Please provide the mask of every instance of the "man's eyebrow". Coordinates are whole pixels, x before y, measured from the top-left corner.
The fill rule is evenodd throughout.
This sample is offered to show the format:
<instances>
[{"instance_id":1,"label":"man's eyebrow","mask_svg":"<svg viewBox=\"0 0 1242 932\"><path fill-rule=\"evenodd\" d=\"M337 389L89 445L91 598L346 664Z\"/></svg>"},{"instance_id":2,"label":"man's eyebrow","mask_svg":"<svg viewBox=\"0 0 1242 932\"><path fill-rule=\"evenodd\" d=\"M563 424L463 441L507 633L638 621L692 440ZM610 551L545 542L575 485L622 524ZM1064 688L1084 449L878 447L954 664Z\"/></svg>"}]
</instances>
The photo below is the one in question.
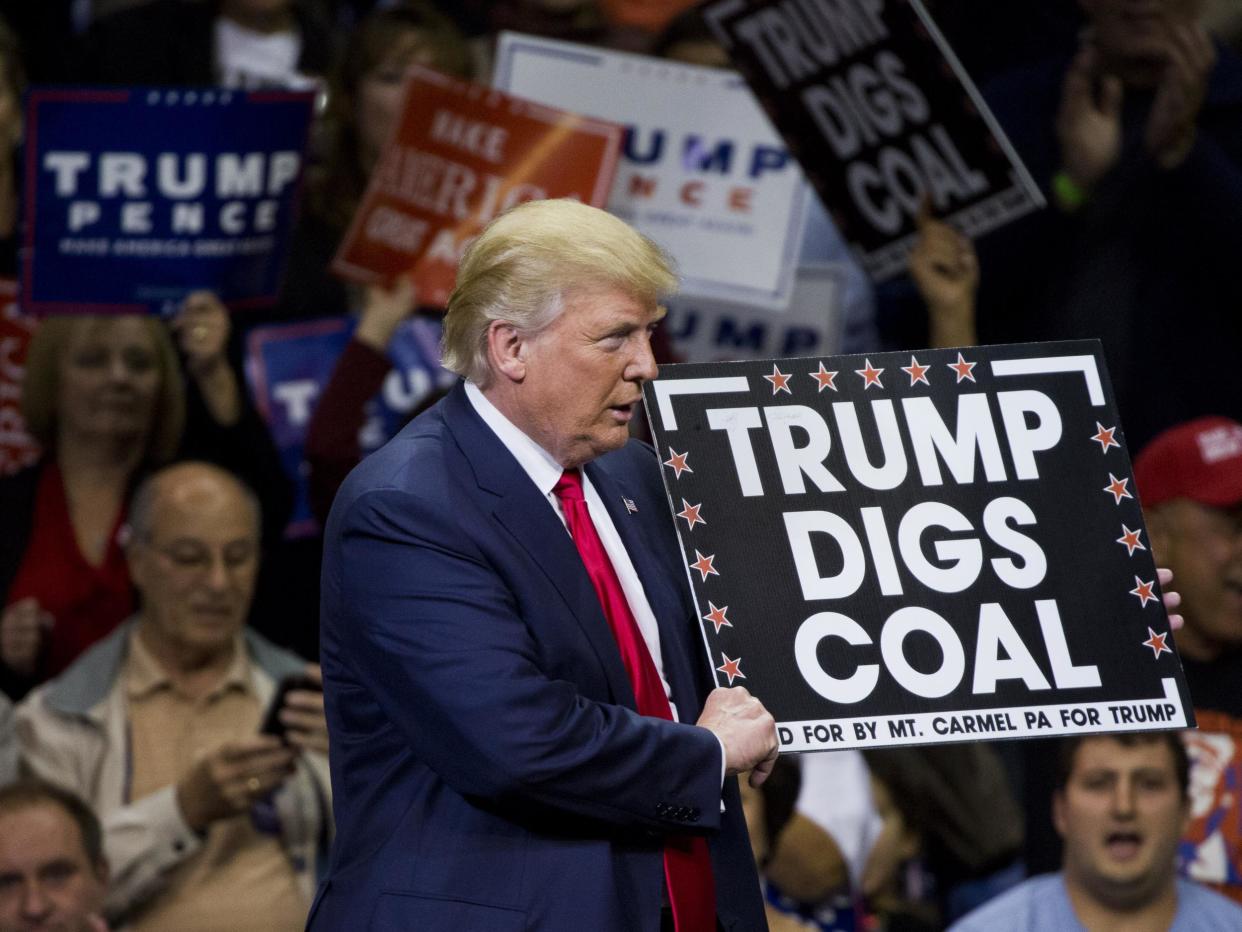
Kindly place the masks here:
<instances>
[{"instance_id":1,"label":"man's eyebrow","mask_svg":"<svg viewBox=\"0 0 1242 932\"><path fill-rule=\"evenodd\" d=\"M39 866L39 873L42 874L51 871L77 871L79 867L78 863L72 859L67 857L62 857L50 861Z\"/></svg>"}]
</instances>

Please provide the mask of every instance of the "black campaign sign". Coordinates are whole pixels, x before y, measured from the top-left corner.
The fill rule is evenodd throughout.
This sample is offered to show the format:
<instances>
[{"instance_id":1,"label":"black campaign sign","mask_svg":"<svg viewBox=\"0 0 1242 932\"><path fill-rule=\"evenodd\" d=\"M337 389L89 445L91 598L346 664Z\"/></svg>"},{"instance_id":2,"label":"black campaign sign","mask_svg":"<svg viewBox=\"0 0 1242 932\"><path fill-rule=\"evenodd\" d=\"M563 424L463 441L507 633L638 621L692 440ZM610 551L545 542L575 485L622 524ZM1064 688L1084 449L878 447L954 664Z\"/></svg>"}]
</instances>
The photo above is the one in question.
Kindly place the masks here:
<instances>
[{"instance_id":1,"label":"black campaign sign","mask_svg":"<svg viewBox=\"0 0 1242 932\"><path fill-rule=\"evenodd\" d=\"M775 716L783 750L807 750L1193 726L1189 700L1168 626L1116 409L1098 340L848 356L665 366L646 390L646 403L702 626L705 647L720 686L745 684Z\"/></svg>"},{"instance_id":2,"label":"black campaign sign","mask_svg":"<svg viewBox=\"0 0 1242 932\"><path fill-rule=\"evenodd\" d=\"M929 197L934 212L974 238L1045 203L1041 195L953 53L918 0L714 0L700 7L709 24L744 74L842 232L874 279L883 279L903 271L916 235L916 220L924 197Z\"/></svg>"}]
</instances>

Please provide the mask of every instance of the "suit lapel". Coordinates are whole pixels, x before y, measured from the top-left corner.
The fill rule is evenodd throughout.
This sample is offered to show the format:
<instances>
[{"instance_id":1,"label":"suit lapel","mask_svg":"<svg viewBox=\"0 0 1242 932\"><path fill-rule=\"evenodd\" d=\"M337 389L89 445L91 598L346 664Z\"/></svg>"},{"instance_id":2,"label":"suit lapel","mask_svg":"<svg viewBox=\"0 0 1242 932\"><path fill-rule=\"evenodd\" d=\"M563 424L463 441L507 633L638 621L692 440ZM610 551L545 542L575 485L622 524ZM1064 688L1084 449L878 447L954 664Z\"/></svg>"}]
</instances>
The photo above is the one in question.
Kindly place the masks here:
<instances>
[{"instance_id":1,"label":"suit lapel","mask_svg":"<svg viewBox=\"0 0 1242 932\"><path fill-rule=\"evenodd\" d=\"M691 641L696 627L687 618L686 608L672 575L679 570L663 563L647 529L648 523L664 519L664 515L644 515L631 511L624 503L635 498L622 481L596 462L587 465L585 471L596 488L623 542L641 582L659 626L664 672L672 692L672 698L683 721L692 720L700 706L693 663L700 658L697 641Z\"/></svg>"},{"instance_id":2,"label":"suit lapel","mask_svg":"<svg viewBox=\"0 0 1242 932\"><path fill-rule=\"evenodd\" d=\"M459 383L444 400L444 419L475 478L481 502L551 582L564 601L573 620L582 630L604 671L614 700L634 710L636 703L615 640L572 539L546 499L503 444L477 414Z\"/></svg>"}]
</instances>

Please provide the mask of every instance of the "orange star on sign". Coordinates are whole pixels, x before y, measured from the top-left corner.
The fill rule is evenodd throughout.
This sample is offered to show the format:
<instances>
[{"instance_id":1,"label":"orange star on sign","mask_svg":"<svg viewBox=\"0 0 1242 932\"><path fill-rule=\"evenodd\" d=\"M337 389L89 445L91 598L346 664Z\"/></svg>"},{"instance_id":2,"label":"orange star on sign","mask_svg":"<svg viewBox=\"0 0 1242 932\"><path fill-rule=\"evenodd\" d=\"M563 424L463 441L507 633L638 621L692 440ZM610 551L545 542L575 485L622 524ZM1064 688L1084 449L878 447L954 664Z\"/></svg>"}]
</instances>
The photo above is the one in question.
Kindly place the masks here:
<instances>
[{"instance_id":1,"label":"orange star on sign","mask_svg":"<svg viewBox=\"0 0 1242 932\"><path fill-rule=\"evenodd\" d=\"M792 390L787 386L792 375L781 372L778 367L774 364L772 375L764 375L763 378L769 381L773 387L773 396L781 391L792 394Z\"/></svg>"},{"instance_id":2,"label":"orange star on sign","mask_svg":"<svg viewBox=\"0 0 1242 932\"><path fill-rule=\"evenodd\" d=\"M1120 504L1121 498L1130 498L1134 497L1127 491L1128 478L1123 479L1119 479L1110 472L1110 484L1102 489L1112 494L1115 499L1115 504Z\"/></svg>"},{"instance_id":3,"label":"orange star on sign","mask_svg":"<svg viewBox=\"0 0 1242 932\"><path fill-rule=\"evenodd\" d=\"M703 556L696 548L696 562L690 564L690 567L699 571L701 575L701 581L705 581L707 575L720 575L713 565L714 555Z\"/></svg>"},{"instance_id":4,"label":"orange star on sign","mask_svg":"<svg viewBox=\"0 0 1242 932\"><path fill-rule=\"evenodd\" d=\"M957 383L967 379L973 382L977 381L973 374L973 368L978 364L975 362L969 362L964 359L963 355L959 352L955 363L945 364L950 368L954 370L957 376Z\"/></svg>"},{"instance_id":5,"label":"orange star on sign","mask_svg":"<svg viewBox=\"0 0 1242 932\"><path fill-rule=\"evenodd\" d=\"M701 503L696 505L690 505L683 497L683 511L678 514L678 516L687 520L688 524L688 529L692 529L697 523L706 524L705 520L700 517Z\"/></svg>"},{"instance_id":6,"label":"orange star on sign","mask_svg":"<svg viewBox=\"0 0 1242 932\"><path fill-rule=\"evenodd\" d=\"M917 361L916 357L912 355L911 360L911 365L907 367L901 367L902 371L906 372L910 377L910 383L911 387L920 382L926 385L930 384L927 378L926 374L930 367L921 365Z\"/></svg>"},{"instance_id":7,"label":"orange star on sign","mask_svg":"<svg viewBox=\"0 0 1242 932\"><path fill-rule=\"evenodd\" d=\"M1135 575L1136 588L1130 591L1129 593L1141 599L1141 607L1145 607L1149 601L1156 601L1157 597L1154 593L1154 580L1149 582L1145 582Z\"/></svg>"},{"instance_id":8,"label":"orange star on sign","mask_svg":"<svg viewBox=\"0 0 1242 932\"><path fill-rule=\"evenodd\" d=\"M682 472L694 472L687 464L688 453L676 453L672 447L669 447L671 458L662 464L672 467L675 472L675 478L679 479Z\"/></svg>"},{"instance_id":9,"label":"orange star on sign","mask_svg":"<svg viewBox=\"0 0 1242 932\"><path fill-rule=\"evenodd\" d=\"M1122 524L1123 535L1115 541L1125 545L1128 551L1128 555L1132 556L1135 550L1148 550L1140 541L1141 529L1132 531Z\"/></svg>"},{"instance_id":10,"label":"orange star on sign","mask_svg":"<svg viewBox=\"0 0 1242 932\"><path fill-rule=\"evenodd\" d=\"M1143 646L1150 647L1153 651L1154 659L1158 659L1161 653L1166 652L1173 654L1172 649L1167 646L1166 641L1168 633L1157 634L1148 626L1149 640L1142 642Z\"/></svg>"},{"instance_id":11,"label":"orange star on sign","mask_svg":"<svg viewBox=\"0 0 1242 932\"><path fill-rule=\"evenodd\" d=\"M1089 439L1100 443L1102 452L1106 453L1110 447L1116 447L1120 448L1120 444L1113 438L1116 431L1117 427L1106 428L1099 422L1097 422L1097 433Z\"/></svg>"},{"instance_id":12,"label":"orange star on sign","mask_svg":"<svg viewBox=\"0 0 1242 932\"><path fill-rule=\"evenodd\" d=\"M734 679L739 678L746 679L745 674L741 673L739 666L741 661L740 658L732 660L722 652L723 664L715 670L724 673L728 676L730 687L733 683Z\"/></svg>"},{"instance_id":13,"label":"orange star on sign","mask_svg":"<svg viewBox=\"0 0 1242 932\"><path fill-rule=\"evenodd\" d=\"M861 370L855 370L857 374L864 378L864 389L870 388L873 384L883 389L883 387L879 377L884 370L883 368L877 369L871 366L869 359L865 359L865 368Z\"/></svg>"},{"instance_id":14,"label":"orange star on sign","mask_svg":"<svg viewBox=\"0 0 1242 932\"><path fill-rule=\"evenodd\" d=\"M838 391L834 383L835 378L838 372L826 370L821 360L818 372L807 373L818 383L817 393L827 388Z\"/></svg>"},{"instance_id":15,"label":"orange star on sign","mask_svg":"<svg viewBox=\"0 0 1242 932\"><path fill-rule=\"evenodd\" d=\"M718 608L713 603L709 601L709 606L710 610L708 614L703 616L703 620L707 620L713 624L715 628L715 633L719 634L720 629L724 626L733 627L726 616L728 606Z\"/></svg>"}]
</instances>

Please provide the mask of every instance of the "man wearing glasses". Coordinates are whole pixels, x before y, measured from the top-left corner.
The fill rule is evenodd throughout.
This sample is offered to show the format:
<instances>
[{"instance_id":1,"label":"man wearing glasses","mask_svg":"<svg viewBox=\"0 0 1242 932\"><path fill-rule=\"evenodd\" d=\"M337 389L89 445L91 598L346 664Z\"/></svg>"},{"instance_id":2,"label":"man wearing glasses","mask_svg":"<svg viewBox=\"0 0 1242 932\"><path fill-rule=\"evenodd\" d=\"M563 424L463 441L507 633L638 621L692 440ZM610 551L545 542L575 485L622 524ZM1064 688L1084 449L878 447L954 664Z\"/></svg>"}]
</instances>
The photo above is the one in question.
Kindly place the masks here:
<instances>
[{"instance_id":1,"label":"man wearing glasses","mask_svg":"<svg viewBox=\"0 0 1242 932\"><path fill-rule=\"evenodd\" d=\"M259 562L259 510L252 494L232 475L206 463L182 463L156 473L136 492L131 508L127 559L142 605L135 617L30 696L17 709L17 729L24 768L84 797L101 817L112 883L105 909L108 919L134 930L301 930L331 823L326 730L320 693L307 688L289 691L271 719L283 725L283 738L258 732L282 679L300 675L317 684L318 668L244 630Z\"/></svg>"}]
</instances>

